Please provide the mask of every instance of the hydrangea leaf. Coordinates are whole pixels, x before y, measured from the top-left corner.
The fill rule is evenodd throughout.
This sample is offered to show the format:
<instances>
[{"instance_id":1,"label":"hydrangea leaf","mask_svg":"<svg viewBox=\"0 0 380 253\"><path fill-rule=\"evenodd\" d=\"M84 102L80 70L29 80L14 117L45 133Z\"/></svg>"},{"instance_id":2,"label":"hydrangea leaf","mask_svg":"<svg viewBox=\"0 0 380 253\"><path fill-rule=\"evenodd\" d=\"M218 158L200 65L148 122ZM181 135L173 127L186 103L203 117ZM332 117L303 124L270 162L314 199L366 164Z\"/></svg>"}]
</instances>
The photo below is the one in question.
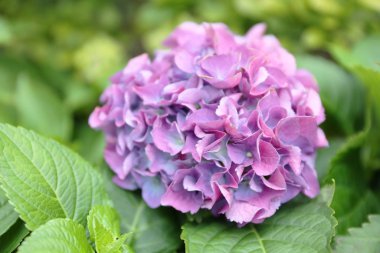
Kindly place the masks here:
<instances>
[{"instance_id":1,"label":"hydrangea leaf","mask_svg":"<svg viewBox=\"0 0 380 253\"><path fill-rule=\"evenodd\" d=\"M31 236L26 239L19 248L18 252L21 253L70 253L74 252L89 253L93 251L90 245L87 240L86 232L83 226L70 219L64 219L60 218L58 219L54 219L41 226L31 234Z\"/></svg>"},{"instance_id":2,"label":"hydrangea leaf","mask_svg":"<svg viewBox=\"0 0 380 253\"><path fill-rule=\"evenodd\" d=\"M325 148L317 150L316 167L316 169L318 173L318 177L320 181L324 179L327 174L330 167L330 163L333 158L342 145L345 143L345 139L341 138L333 138L329 139L329 146Z\"/></svg>"},{"instance_id":3,"label":"hydrangea leaf","mask_svg":"<svg viewBox=\"0 0 380 253\"><path fill-rule=\"evenodd\" d=\"M319 84L321 97L324 106L325 106L327 113L331 114L338 122L340 126L348 135L353 132L355 126L354 125L355 121L361 116L363 105L363 96L359 95L364 93L360 86L354 79L336 64L321 57L306 55L301 55L297 57L297 63L299 67L307 69L314 74Z\"/></svg>"},{"instance_id":4,"label":"hydrangea leaf","mask_svg":"<svg viewBox=\"0 0 380 253\"><path fill-rule=\"evenodd\" d=\"M234 225L229 223L223 223L215 221L199 224L186 223L183 227L183 231L181 237L185 242L186 253L201 253L205 252L210 253L244 253L249 252L256 253L293 253L330 252L330 246L331 240L334 234L334 228L336 224L336 220L333 216L333 211L324 200L328 200L332 197L324 196L307 204L291 207L284 208L275 215L259 225L249 225L242 228L238 228ZM332 194L333 191L329 190L323 191L324 195Z\"/></svg>"},{"instance_id":5,"label":"hydrangea leaf","mask_svg":"<svg viewBox=\"0 0 380 253\"><path fill-rule=\"evenodd\" d=\"M357 43L351 51L349 51L341 47L337 46L332 47L331 51L337 61L348 69L358 77L358 78L367 89L367 97L369 101L367 108L367 121L371 129L370 137L365 144L365 167L372 168L378 169L380 166L380 149L377 144L380 142L380 134L377 132L380 125L380 101L377 96L380 92L380 85L378 80L380 80L380 49L378 45L380 37L379 35L374 35L366 38Z\"/></svg>"},{"instance_id":6,"label":"hydrangea leaf","mask_svg":"<svg viewBox=\"0 0 380 253\"><path fill-rule=\"evenodd\" d=\"M0 236L4 234L17 220L18 219L18 215L14 210L13 206L9 203L7 198L4 193L0 187Z\"/></svg>"},{"instance_id":7,"label":"hydrangea leaf","mask_svg":"<svg viewBox=\"0 0 380 253\"><path fill-rule=\"evenodd\" d=\"M336 238L336 253L359 252L363 252L364 248L366 253L375 253L379 252L380 246L380 215L370 215L368 218L368 223L363 223L361 228L349 228L349 234L344 236L340 236Z\"/></svg>"},{"instance_id":8,"label":"hydrangea leaf","mask_svg":"<svg viewBox=\"0 0 380 253\"><path fill-rule=\"evenodd\" d=\"M34 130L47 136L59 138L66 141L70 136L72 131L73 122L69 111L60 99L49 86L41 84L36 80L31 79L27 74L20 74L17 80L17 86L15 99L19 102L16 103L20 125Z\"/></svg>"},{"instance_id":9,"label":"hydrangea leaf","mask_svg":"<svg viewBox=\"0 0 380 253\"><path fill-rule=\"evenodd\" d=\"M127 239L127 244L131 246L136 253L154 252L174 252L180 245L180 241L178 235L180 230L177 224L176 216L170 210L162 208L152 209L148 207L140 196L122 189L112 183L111 176L108 168L104 168L107 186L107 190L121 219L121 233L131 233Z\"/></svg>"},{"instance_id":10,"label":"hydrangea leaf","mask_svg":"<svg viewBox=\"0 0 380 253\"><path fill-rule=\"evenodd\" d=\"M47 139L31 131L6 125L0 124L0 180L4 190L20 216L26 223L27 229L34 230L49 220L56 218L70 218L84 225L86 221L86 217L92 206L96 205L107 204L109 200L104 189L101 176L82 158L65 147L52 140Z\"/></svg>"},{"instance_id":11,"label":"hydrangea leaf","mask_svg":"<svg viewBox=\"0 0 380 253\"><path fill-rule=\"evenodd\" d=\"M380 141L380 135L378 131L380 124L380 101L377 94L380 94L380 86L379 82L380 78L380 72L372 69L366 66L355 66L353 70L366 87L368 91L368 99L369 101L367 109L368 111L367 115L368 117L367 121L370 128L370 132L366 141L365 146L366 152L365 163L366 167L378 169L380 166L380 149L378 144Z\"/></svg>"},{"instance_id":12,"label":"hydrangea leaf","mask_svg":"<svg viewBox=\"0 0 380 253\"><path fill-rule=\"evenodd\" d=\"M342 234L346 233L349 227L360 225L366 218L368 214L376 212L380 210L380 204L377 200L376 196L368 189L364 171L362 166L360 154L361 148L366 138L367 132L365 131L351 137L341 148L333 159L329 173L326 178L326 180L336 179L336 185L335 194L331 205L335 212L339 224L337 228L337 233Z\"/></svg>"},{"instance_id":13,"label":"hydrangea leaf","mask_svg":"<svg viewBox=\"0 0 380 253\"><path fill-rule=\"evenodd\" d=\"M9 253L14 252L14 251L20 244L23 239L29 234L29 230L27 229L26 228L24 223L19 219L7 232L0 237L0 252L5 253Z\"/></svg>"},{"instance_id":14,"label":"hydrangea leaf","mask_svg":"<svg viewBox=\"0 0 380 253\"><path fill-rule=\"evenodd\" d=\"M115 253L122 252L122 247L128 248L128 246L123 244L128 235L129 234L120 235L120 227L119 218L116 210L109 206L96 206L91 209L88 218L88 228L90 235L91 240L95 243L96 252L101 253Z\"/></svg>"}]
</instances>

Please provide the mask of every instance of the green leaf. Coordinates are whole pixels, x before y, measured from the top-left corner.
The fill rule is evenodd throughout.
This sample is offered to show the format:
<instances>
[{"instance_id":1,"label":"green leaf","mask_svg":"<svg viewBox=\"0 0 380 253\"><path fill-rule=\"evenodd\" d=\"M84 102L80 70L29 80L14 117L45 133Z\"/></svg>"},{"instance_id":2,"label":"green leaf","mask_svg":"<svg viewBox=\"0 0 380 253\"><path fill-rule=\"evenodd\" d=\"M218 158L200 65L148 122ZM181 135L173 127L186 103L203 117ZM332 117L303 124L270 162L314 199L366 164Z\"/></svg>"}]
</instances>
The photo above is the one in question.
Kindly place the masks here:
<instances>
[{"instance_id":1,"label":"green leaf","mask_svg":"<svg viewBox=\"0 0 380 253\"><path fill-rule=\"evenodd\" d=\"M211 221L207 223L197 224L188 223L183 226L181 237L185 242L186 253L241 253L251 252L275 253L306 253L317 252L319 253L330 252L330 243L334 233L334 228L336 224L336 220L333 216L333 210L322 200L332 198L324 195L324 198L313 201L307 204L294 207L288 205L287 208L283 208L271 218L266 220L263 224L255 225L248 225L242 228L237 228L235 224L224 222ZM325 193L331 193L331 191L325 191Z\"/></svg>"},{"instance_id":2,"label":"green leaf","mask_svg":"<svg viewBox=\"0 0 380 253\"><path fill-rule=\"evenodd\" d=\"M358 252L373 253L378 253L380 248L380 215L371 215L368 217L369 223L363 223L361 228L349 228L349 235L337 237L336 242L336 253Z\"/></svg>"},{"instance_id":3,"label":"green leaf","mask_svg":"<svg viewBox=\"0 0 380 253\"><path fill-rule=\"evenodd\" d=\"M31 234L31 236L26 239L19 248L18 252L21 253L74 253L72 252L89 253L93 251L87 240L86 233L84 227L72 220L68 219L54 219L41 226Z\"/></svg>"},{"instance_id":4,"label":"green leaf","mask_svg":"<svg viewBox=\"0 0 380 253\"><path fill-rule=\"evenodd\" d=\"M41 84L37 81L32 79L27 74L20 74L17 82L17 86L15 98L17 102L16 106L18 111L19 121L22 126L32 129L47 136L59 138L63 140L69 139L71 135L73 124L71 114L60 99L49 86Z\"/></svg>"},{"instance_id":5,"label":"green leaf","mask_svg":"<svg viewBox=\"0 0 380 253\"><path fill-rule=\"evenodd\" d=\"M336 153L342 145L344 143L344 139L340 138L333 138L329 139L329 146L325 148L320 149L317 151L316 166L317 173L320 180L325 178L326 174L327 174L330 167L330 164L332 160Z\"/></svg>"},{"instance_id":6,"label":"green leaf","mask_svg":"<svg viewBox=\"0 0 380 253\"><path fill-rule=\"evenodd\" d=\"M355 45L351 51L349 51L341 47L337 46L332 47L331 50L334 56L342 65L348 67L346 68L351 68L355 66L363 66L372 70L376 71L380 71L380 46L379 48L380 35L372 35L368 37L361 40L357 43Z\"/></svg>"},{"instance_id":7,"label":"green leaf","mask_svg":"<svg viewBox=\"0 0 380 253\"><path fill-rule=\"evenodd\" d=\"M88 227L90 235L91 240L95 243L96 248L96 252L101 253L115 253L122 252L121 249L128 235L126 234L120 237L120 226L118 214L114 208L107 206L96 206L92 208L88 217Z\"/></svg>"},{"instance_id":8,"label":"green leaf","mask_svg":"<svg viewBox=\"0 0 380 253\"><path fill-rule=\"evenodd\" d=\"M380 49L379 45L380 37L379 35L375 35L366 38L357 43L351 51L349 51L341 47L336 46L331 48L331 50L336 60L356 75L362 82L367 91L366 93L368 101L367 106L368 113L367 114L367 120L370 124L371 132L365 144L365 151L366 155L364 163L366 167L376 169L380 168L380 149L378 144L380 141L380 135L378 131L380 124L380 101L378 97L380 93Z\"/></svg>"},{"instance_id":9,"label":"green leaf","mask_svg":"<svg viewBox=\"0 0 380 253\"><path fill-rule=\"evenodd\" d=\"M367 132L362 132L354 136L350 137L337 153L332 162L329 173L325 179L329 181L334 178L336 182L335 194L331 206L335 211L335 215L338 221L337 232L338 234L342 234L346 233L349 227L360 225L366 218L368 214L375 212L380 211L380 204L377 200L375 195L368 189L368 184L361 161L361 148L367 137Z\"/></svg>"},{"instance_id":10,"label":"green leaf","mask_svg":"<svg viewBox=\"0 0 380 253\"><path fill-rule=\"evenodd\" d=\"M127 244L131 246L136 253L144 253L148 252L152 253L159 252L174 252L180 245L180 241L178 235L180 230L177 222L176 215L170 209L164 208L152 209L147 206L141 197L129 191L123 190L112 183L111 177L111 173L108 168L105 168L104 172L107 179L107 190L121 219L121 233L131 233L127 240Z\"/></svg>"},{"instance_id":11,"label":"green leaf","mask_svg":"<svg viewBox=\"0 0 380 253\"><path fill-rule=\"evenodd\" d=\"M361 88L353 78L337 65L332 62L320 57L308 55L301 55L297 57L297 63L299 67L307 69L314 74L318 82L320 89L320 93L323 104L325 106L327 113L331 114L339 123L339 125L344 131L347 134L354 132L355 127L354 123L361 116L363 105L363 92Z\"/></svg>"},{"instance_id":12,"label":"green leaf","mask_svg":"<svg viewBox=\"0 0 380 253\"><path fill-rule=\"evenodd\" d=\"M29 230L25 228L25 224L19 219L7 232L0 237L0 252L5 253L10 253L14 251L20 244L23 239L29 234Z\"/></svg>"},{"instance_id":13,"label":"green leaf","mask_svg":"<svg viewBox=\"0 0 380 253\"><path fill-rule=\"evenodd\" d=\"M52 140L47 139L31 131L6 125L0 124L0 179L2 186L13 205L30 230L34 230L51 219L58 218L70 218L84 225L86 221L86 217L92 206L96 205L107 204L109 200L104 189L101 176L82 158L65 147Z\"/></svg>"},{"instance_id":14,"label":"green leaf","mask_svg":"<svg viewBox=\"0 0 380 253\"><path fill-rule=\"evenodd\" d=\"M7 198L4 193L0 187L0 236L4 234L17 220L18 219L18 215L14 210L13 206L10 205Z\"/></svg>"},{"instance_id":15,"label":"green leaf","mask_svg":"<svg viewBox=\"0 0 380 253\"><path fill-rule=\"evenodd\" d=\"M75 141L74 146L78 153L82 155L85 159L93 164L97 165L101 165L103 162L103 155L105 144L105 140L103 132L93 130L88 127L87 120L86 123L81 125L77 129L78 133L78 137Z\"/></svg>"},{"instance_id":16,"label":"green leaf","mask_svg":"<svg viewBox=\"0 0 380 253\"><path fill-rule=\"evenodd\" d=\"M370 130L365 146L366 157L365 158L365 165L370 168L379 169L380 167L380 148L379 144L380 140L380 135L378 131L380 124L380 101L379 97L380 91L380 71L376 71L367 67L361 66L354 66L353 71L359 78L363 83L367 89L368 97L368 104L367 109L369 112L367 115L369 124Z\"/></svg>"}]
</instances>

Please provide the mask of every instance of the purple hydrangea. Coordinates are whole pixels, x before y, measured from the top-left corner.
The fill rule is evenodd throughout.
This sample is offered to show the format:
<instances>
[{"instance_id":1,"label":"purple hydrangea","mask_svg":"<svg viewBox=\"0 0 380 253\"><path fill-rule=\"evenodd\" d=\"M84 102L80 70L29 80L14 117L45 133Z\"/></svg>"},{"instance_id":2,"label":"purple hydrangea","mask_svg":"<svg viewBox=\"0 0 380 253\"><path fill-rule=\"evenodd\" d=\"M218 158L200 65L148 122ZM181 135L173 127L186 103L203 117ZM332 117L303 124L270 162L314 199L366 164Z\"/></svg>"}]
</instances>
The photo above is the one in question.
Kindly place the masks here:
<instances>
[{"instance_id":1,"label":"purple hydrangea","mask_svg":"<svg viewBox=\"0 0 380 253\"><path fill-rule=\"evenodd\" d=\"M320 192L315 167L316 149L329 145L319 125L325 118L315 79L307 70L297 69L295 58L283 48L274 36L265 34L265 25L259 24L250 29L245 36L234 35L224 24L198 24L187 22L178 26L163 44L169 49L157 51L152 61L146 53L131 59L125 68L111 78L111 85L106 89L101 97L102 106L95 109L89 120L91 127L104 130L106 137L105 159L115 173L114 182L121 187L130 190L141 189L143 198L150 207L171 206L180 211L194 213L202 208L209 209L215 215L223 214L230 220L240 224L259 223L274 214L281 204L290 200L301 192L312 199Z\"/></svg>"}]
</instances>

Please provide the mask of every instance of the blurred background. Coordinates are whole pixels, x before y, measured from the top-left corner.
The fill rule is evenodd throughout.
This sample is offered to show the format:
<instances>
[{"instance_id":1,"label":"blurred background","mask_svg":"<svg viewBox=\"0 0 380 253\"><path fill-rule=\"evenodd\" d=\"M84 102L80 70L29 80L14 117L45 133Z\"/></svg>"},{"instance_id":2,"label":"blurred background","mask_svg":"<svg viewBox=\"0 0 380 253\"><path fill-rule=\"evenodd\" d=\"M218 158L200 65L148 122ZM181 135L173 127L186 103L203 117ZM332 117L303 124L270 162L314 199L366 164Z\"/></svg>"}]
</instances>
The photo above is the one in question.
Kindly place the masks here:
<instances>
[{"instance_id":1,"label":"blurred background","mask_svg":"<svg viewBox=\"0 0 380 253\"><path fill-rule=\"evenodd\" d=\"M321 95L328 114L328 120L324 127L330 137L331 150L336 149L346 137L363 128L366 123L364 106L367 102L361 98L364 90L357 77L347 71L349 66L344 63L345 51L355 47L364 49L368 46L375 48L377 41L370 36L380 34L380 0L243 0L219 1L213 0L161 0L143 1L101 0L65 1L49 0L10 1L0 0L0 121L27 127L54 138L72 147L96 165L102 161L103 136L87 127L87 117L98 102L98 98L102 91L108 84L108 77L124 66L129 58L146 51L152 54L173 28L183 21L192 20L199 22L225 22L234 32L244 34L254 23L265 22L268 26L268 32L276 35L288 50L297 55L299 65L307 67L315 74L321 86ZM334 152L326 150L319 161L322 175L327 168L328 160L324 156L332 156ZM367 156L372 156L373 151L369 151Z\"/></svg>"}]
</instances>

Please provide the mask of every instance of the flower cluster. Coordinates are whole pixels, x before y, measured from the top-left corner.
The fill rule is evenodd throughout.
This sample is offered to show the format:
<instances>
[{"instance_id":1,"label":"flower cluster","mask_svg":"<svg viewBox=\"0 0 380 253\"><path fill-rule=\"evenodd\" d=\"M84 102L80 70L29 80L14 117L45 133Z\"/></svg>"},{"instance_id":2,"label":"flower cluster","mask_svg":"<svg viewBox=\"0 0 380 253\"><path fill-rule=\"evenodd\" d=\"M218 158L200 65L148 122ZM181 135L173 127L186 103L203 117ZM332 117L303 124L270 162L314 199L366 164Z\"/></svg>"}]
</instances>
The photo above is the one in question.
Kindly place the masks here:
<instances>
[{"instance_id":1,"label":"flower cluster","mask_svg":"<svg viewBox=\"0 0 380 253\"><path fill-rule=\"evenodd\" d=\"M210 209L214 215L224 214L229 220L242 224L262 222L266 218L272 216L282 203L287 202L301 192L310 197L316 196L320 190L314 166L316 149L328 145L322 130L318 126L325 118L315 79L307 70L297 69L294 57L283 48L274 36L264 34L266 25L257 24L244 36L236 36L223 24L198 24L187 22L179 26L163 43L169 50L157 51L152 61L145 53L130 60L126 67L111 78L112 83L104 92L101 98L102 106L95 109L89 120L91 127L104 130L106 137L105 159L115 173L114 182L121 187L131 190L141 188L143 198L150 207L171 206L183 212L195 213L201 208Z\"/></svg>"}]
</instances>

